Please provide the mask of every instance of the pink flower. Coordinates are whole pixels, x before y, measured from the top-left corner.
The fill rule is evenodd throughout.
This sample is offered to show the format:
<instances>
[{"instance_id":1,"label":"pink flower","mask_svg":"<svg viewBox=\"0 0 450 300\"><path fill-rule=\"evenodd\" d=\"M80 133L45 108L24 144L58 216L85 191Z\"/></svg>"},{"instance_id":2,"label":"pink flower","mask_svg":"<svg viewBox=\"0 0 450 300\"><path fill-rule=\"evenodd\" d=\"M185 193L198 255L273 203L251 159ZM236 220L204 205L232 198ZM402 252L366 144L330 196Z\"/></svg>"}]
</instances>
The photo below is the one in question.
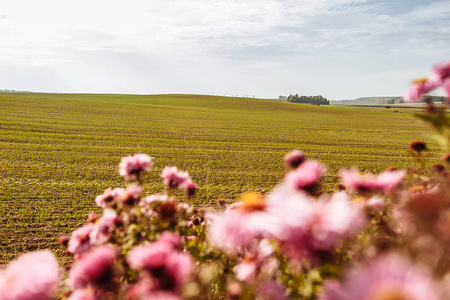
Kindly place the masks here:
<instances>
[{"instance_id":1,"label":"pink flower","mask_svg":"<svg viewBox=\"0 0 450 300\"><path fill-rule=\"evenodd\" d=\"M401 184L405 176L405 172L393 171L386 171L376 176L372 174L361 174L356 170L341 170L340 174L343 183L347 188L356 192L365 192L382 191L389 194L390 193Z\"/></svg>"},{"instance_id":2,"label":"pink flower","mask_svg":"<svg viewBox=\"0 0 450 300\"><path fill-rule=\"evenodd\" d=\"M366 264L346 273L344 284L339 285L333 281L326 284L323 294L318 298L321 300L337 300L360 299L397 299L420 300L424 299L431 300L436 300L440 299L435 285L431 277L424 269L411 265L411 263L399 255L391 254L379 258Z\"/></svg>"},{"instance_id":3,"label":"pink flower","mask_svg":"<svg viewBox=\"0 0 450 300\"><path fill-rule=\"evenodd\" d=\"M91 248L92 244L91 242L90 235L94 228L94 224L90 223L78 229L77 229L72 232L71 237L68 243L68 246L67 251L72 254L79 254L87 251Z\"/></svg>"},{"instance_id":4,"label":"pink flower","mask_svg":"<svg viewBox=\"0 0 450 300\"><path fill-rule=\"evenodd\" d=\"M68 285L74 288L83 288L90 285L102 287L107 287L114 275L114 261L116 257L116 250L108 246L102 246L93 249L87 253L79 260L74 264L68 275Z\"/></svg>"},{"instance_id":5,"label":"pink flower","mask_svg":"<svg viewBox=\"0 0 450 300\"><path fill-rule=\"evenodd\" d=\"M287 227L281 238L283 250L289 257L295 261L306 258L314 265L323 254L332 253L342 239L346 239L351 237L359 231L365 223L365 217L362 211L350 201L345 192L337 192L330 199L324 198L319 199L312 203L310 212L301 218L304 219L296 225L291 227Z\"/></svg>"},{"instance_id":6,"label":"pink flower","mask_svg":"<svg viewBox=\"0 0 450 300\"><path fill-rule=\"evenodd\" d=\"M108 242L115 228L115 222L117 217L117 213L113 210L109 209L105 209L102 217L95 222L92 230L89 235L90 240L92 244L99 245Z\"/></svg>"},{"instance_id":7,"label":"pink flower","mask_svg":"<svg viewBox=\"0 0 450 300\"><path fill-rule=\"evenodd\" d=\"M273 237L280 241L283 251L294 261L298 261L305 258L309 259L313 264L316 259L317 255L323 252L329 253L335 249L340 241L354 235L365 224L365 217L361 210L350 200L345 192L340 192L336 193L330 198L324 197L315 199L300 191L294 189L288 185L282 185L274 190L267 198L271 208L270 213L275 216L280 221L279 232Z\"/></svg>"},{"instance_id":8,"label":"pink flower","mask_svg":"<svg viewBox=\"0 0 450 300\"><path fill-rule=\"evenodd\" d=\"M384 172L378 175L376 180L377 182L377 187L378 189L383 191L388 194L392 192L394 190L402 183L406 173L402 171L384 171Z\"/></svg>"},{"instance_id":9,"label":"pink flower","mask_svg":"<svg viewBox=\"0 0 450 300\"><path fill-rule=\"evenodd\" d=\"M299 150L293 150L285 155L284 157L284 161L285 167L290 168L296 168L305 161L305 156L303 152Z\"/></svg>"},{"instance_id":10,"label":"pink flower","mask_svg":"<svg viewBox=\"0 0 450 300\"><path fill-rule=\"evenodd\" d=\"M106 208L106 207L116 203L119 198L124 194L125 190L121 188L117 188L113 190L110 188L106 189L103 194L96 197L95 201L98 206L102 208Z\"/></svg>"},{"instance_id":11,"label":"pink flower","mask_svg":"<svg viewBox=\"0 0 450 300\"><path fill-rule=\"evenodd\" d=\"M148 170L149 168L153 166L153 158L145 154L138 154L131 156L123 157L119 165L119 174L127 180L133 180L138 179L139 175L143 172Z\"/></svg>"},{"instance_id":12,"label":"pink flower","mask_svg":"<svg viewBox=\"0 0 450 300\"><path fill-rule=\"evenodd\" d=\"M450 61L448 62L434 66L432 72L433 72L433 76L441 83L442 83L447 80L450 79Z\"/></svg>"},{"instance_id":13,"label":"pink flower","mask_svg":"<svg viewBox=\"0 0 450 300\"><path fill-rule=\"evenodd\" d=\"M197 186L189 177L188 179L184 181L184 183L180 185L181 188L185 190L187 196L190 197L194 196L195 192L196 192L198 187Z\"/></svg>"},{"instance_id":14,"label":"pink flower","mask_svg":"<svg viewBox=\"0 0 450 300\"><path fill-rule=\"evenodd\" d=\"M158 241L148 245L143 245L137 246L130 251L127 256L126 259L131 268L140 271L146 272L156 281L155 288L165 290L178 290L183 283L186 282L192 271L194 263L190 255L178 251L174 249L173 242L163 237L163 240Z\"/></svg>"},{"instance_id":15,"label":"pink flower","mask_svg":"<svg viewBox=\"0 0 450 300\"><path fill-rule=\"evenodd\" d=\"M291 186L298 189L308 190L317 184L319 179L325 172L326 168L321 164L319 162L310 160L303 163L296 169L287 173L285 177L285 182Z\"/></svg>"},{"instance_id":16,"label":"pink flower","mask_svg":"<svg viewBox=\"0 0 450 300\"><path fill-rule=\"evenodd\" d=\"M139 186L134 184L130 184L127 188L120 196L117 200L118 200L117 203L119 207L130 206L134 205L136 203L140 200L142 192L142 188Z\"/></svg>"},{"instance_id":17,"label":"pink flower","mask_svg":"<svg viewBox=\"0 0 450 300\"><path fill-rule=\"evenodd\" d=\"M336 246L340 239L344 239L354 234L361 229L365 222L365 218L361 210L352 203L347 195L345 191L335 193L329 200L320 199L314 204L315 208L315 212L312 214L311 221L309 228L310 233L313 238L312 247L322 250L331 250Z\"/></svg>"},{"instance_id":18,"label":"pink flower","mask_svg":"<svg viewBox=\"0 0 450 300\"><path fill-rule=\"evenodd\" d=\"M171 188L181 188L184 183L190 178L188 173L184 172L178 171L177 167L174 166L170 167L165 167L162 172L161 176L163 179L163 184Z\"/></svg>"},{"instance_id":19,"label":"pink flower","mask_svg":"<svg viewBox=\"0 0 450 300\"><path fill-rule=\"evenodd\" d=\"M62 273L60 269L57 261L53 254L47 250L24 254L16 260L12 262L4 269L0 273L0 299L5 300L40 300L49 299L53 296Z\"/></svg>"},{"instance_id":20,"label":"pink flower","mask_svg":"<svg viewBox=\"0 0 450 300\"><path fill-rule=\"evenodd\" d=\"M209 239L216 247L233 252L241 248L256 247L260 239L267 237L271 237L277 234L280 229L280 219L271 213L270 205L266 202L263 195L253 192L249 192L240 197L239 205L233 204L235 208L215 217L210 226L208 234Z\"/></svg>"},{"instance_id":21,"label":"pink flower","mask_svg":"<svg viewBox=\"0 0 450 300\"><path fill-rule=\"evenodd\" d=\"M442 84L443 85L441 85L445 92L448 98L449 96L450 98L450 79L445 80Z\"/></svg>"},{"instance_id":22,"label":"pink flower","mask_svg":"<svg viewBox=\"0 0 450 300\"><path fill-rule=\"evenodd\" d=\"M171 245L175 248L181 248L182 246L182 242L181 237L177 234L169 231L166 231L162 232L158 241L167 243Z\"/></svg>"},{"instance_id":23,"label":"pink flower","mask_svg":"<svg viewBox=\"0 0 450 300\"><path fill-rule=\"evenodd\" d=\"M404 96L403 99L407 102L415 102L419 100L424 95L435 89L439 86L439 82L435 80L420 79L415 81L411 87Z\"/></svg>"}]
</instances>

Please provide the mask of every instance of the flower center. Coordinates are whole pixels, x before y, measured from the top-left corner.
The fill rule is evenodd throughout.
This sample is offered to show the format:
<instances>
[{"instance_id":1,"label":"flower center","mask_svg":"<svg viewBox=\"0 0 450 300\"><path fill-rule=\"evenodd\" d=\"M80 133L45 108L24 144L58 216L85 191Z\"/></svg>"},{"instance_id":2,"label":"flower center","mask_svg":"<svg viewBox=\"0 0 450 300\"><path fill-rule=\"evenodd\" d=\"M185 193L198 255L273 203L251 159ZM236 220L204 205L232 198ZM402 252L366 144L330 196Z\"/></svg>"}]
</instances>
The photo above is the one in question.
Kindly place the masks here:
<instances>
[{"instance_id":1,"label":"flower center","mask_svg":"<svg viewBox=\"0 0 450 300\"><path fill-rule=\"evenodd\" d=\"M378 289L375 293L371 295L368 300L410 300L412 299L403 292L403 291L398 288L394 287L383 287Z\"/></svg>"},{"instance_id":2,"label":"flower center","mask_svg":"<svg viewBox=\"0 0 450 300\"><path fill-rule=\"evenodd\" d=\"M247 212L264 211L266 207L265 199L263 195L261 193L257 192L250 191L243 194L237 200L243 204L237 208L243 212Z\"/></svg>"}]
</instances>

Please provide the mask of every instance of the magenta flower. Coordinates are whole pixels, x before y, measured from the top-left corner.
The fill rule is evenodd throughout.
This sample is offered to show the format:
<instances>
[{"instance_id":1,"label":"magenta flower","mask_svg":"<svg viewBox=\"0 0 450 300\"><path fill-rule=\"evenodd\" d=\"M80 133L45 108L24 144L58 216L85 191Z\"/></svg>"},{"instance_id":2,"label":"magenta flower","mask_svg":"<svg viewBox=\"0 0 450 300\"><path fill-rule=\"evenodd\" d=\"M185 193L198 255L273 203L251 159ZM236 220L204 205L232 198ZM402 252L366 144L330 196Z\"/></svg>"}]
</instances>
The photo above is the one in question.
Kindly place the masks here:
<instances>
[{"instance_id":1,"label":"magenta flower","mask_svg":"<svg viewBox=\"0 0 450 300\"><path fill-rule=\"evenodd\" d=\"M84 288L89 286L106 287L110 284L114 274L114 261L116 257L116 250L108 246L101 246L93 249L87 253L79 260L74 264L68 275L68 283L70 287L78 289L79 288Z\"/></svg>"},{"instance_id":2,"label":"magenta flower","mask_svg":"<svg viewBox=\"0 0 450 300\"><path fill-rule=\"evenodd\" d=\"M319 299L322 300L333 300L366 299L371 300L380 299L397 299L420 300L424 299L431 300L440 300L435 284L429 274L424 269L414 266L404 258L399 255L392 254L380 258L356 269L346 273L345 282L340 285L333 281L327 283L323 293Z\"/></svg>"},{"instance_id":3,"label":"magenta flower","mask_svg":"<svg viewBox=\"0 0 450 300\"><path fill-rule=\"evenodd\" d=\"M285 177L285 182L291 186L297 189L307 190L313 187L317 184L320 177L324 174L326 169L323 165L316 161L309 160L303 163L296 169L287 173Z\"/></svg>"},{"instance_id":4,"label":"magenta flower","mask_svg":"<svg viewBox=\"0 0 450 300\"><path fill-rule=\"evenodd\" d=\"M94 228L94 224L90 223L88 223L88 224L80 228L73 231L69 240L67 250L69 253L74 254L74 255L83 253L87 251L91 248L92 244L91 242L90 235Z\"/></svg>"},{"instance_id":5,"label":"magenta flower","mask_svg":"<svg viewBox=\"0 0 450 300\"><path fill-rule=\"evenodd\" d=\"M189 174L185 172L178 171L177 167L173 166L169 167L165 167L162 172L161 177L163 178L163 182L167 187L174 188L182 188L183 184L189 179L190 179Z\"/></svg>"},{"instance_id":6,"label":"magenta flower","mask_svg":"<svg viewBox=\"0 0 450 300\"><path fill-rule=\"evenodd\" d=\"M305 156L303 152L299 150L293 150L285 155L284 157L284 161L285 167L290 168L296 168L305 161Z\"/></svg>"},{"instance_id":7,"label":"magenta flower","mask_svg":"<svg viewBox=\"0 0 450 300\"><path fill-rule=\"evenodd\" d=\"M53 254L47 250L42 251L37 251L20 256L18 259L12 262L4 269L0 271L0 299L5 300L42 300L51 299L54 295L58 283L62 274L57 261Z\"/></svg>"},{"instance_id":8,"label":"magenta flower","mask_svg":"<svg viewBox=\"0 0 450 300\"><path fill-rule=\"evenodd\" d=\"M125 180L134 180L138 179L140 174L148 169L153 166L153 158L145 154L138 154L131 156L123 157L119 165L119 174L125 178Z\"/></svg>"}]
</instances>

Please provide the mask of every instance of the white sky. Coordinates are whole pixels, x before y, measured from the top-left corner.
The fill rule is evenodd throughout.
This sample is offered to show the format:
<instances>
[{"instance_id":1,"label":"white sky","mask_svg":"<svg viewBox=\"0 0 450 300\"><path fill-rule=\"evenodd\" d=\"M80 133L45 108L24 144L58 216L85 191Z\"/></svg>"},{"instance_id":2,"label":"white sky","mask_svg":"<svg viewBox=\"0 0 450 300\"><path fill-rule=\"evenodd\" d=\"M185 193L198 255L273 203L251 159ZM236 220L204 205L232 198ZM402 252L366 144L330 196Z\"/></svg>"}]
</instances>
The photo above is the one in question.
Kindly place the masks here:
<instances>
[{"instance_id":1,"label":"white sky","mask_svg":"<svg viewBox=\"0 0 450 300\"><path fill-rule=\"evenodd\" d=\"M132 0L128 1L108 0L1 0L0 5L0 89L70 93L127 93L144 94L177 93L253 96L264 98L273 98L287 94L314 95L320 94L329 99L349 99L366 96L401 96L414 78L428 76L433 65L450 59L450 1L414 0L211 0Z\"/></svg>"}]
</instances>

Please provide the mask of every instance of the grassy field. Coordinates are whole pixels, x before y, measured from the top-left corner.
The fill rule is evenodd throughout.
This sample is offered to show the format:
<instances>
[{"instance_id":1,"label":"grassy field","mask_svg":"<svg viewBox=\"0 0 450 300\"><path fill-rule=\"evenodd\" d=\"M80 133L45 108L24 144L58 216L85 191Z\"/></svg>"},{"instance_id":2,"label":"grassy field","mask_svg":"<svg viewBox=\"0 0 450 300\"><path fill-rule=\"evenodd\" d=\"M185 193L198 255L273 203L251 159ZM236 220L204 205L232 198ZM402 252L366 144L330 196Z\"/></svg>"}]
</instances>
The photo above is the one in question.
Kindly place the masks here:
<instances>
[{"instance_id":1,"label":"grassy field","mask_svg":"<svg viewBox=\"0 0 450 300\"><path fill-rule=\"evenodd\" d=\"M327 165L329 171L323 182L326 190L331 191L338 179L338 168L355 166L365 171L378 172L389 166L408 168L414 164L407 154L409 141L419 139L430 142L427 136L428 127L411 115L419 109L395 109L334 106L316 106L255 99L186 95L155 95L149 96L16 93L0 93L0 263L7 261L22 252L39 248L57 248L57 238L83 223L88 212L96 210L94 198L108 187L125 186L116 169L121 157L138 153L145 153L155 157L155 167L148 177L146 189L150 192L161 192L160 172L164 166L175 165L190 174L199 187L196 203L201 206L214 206L218 198L232 199L242 192L248 190L268 191L283 178L283 155L294 148L303 150L309 158L318 159ZM435 157L438 153L437 145L432 144Z\"/></svg>"}]
</instances>

